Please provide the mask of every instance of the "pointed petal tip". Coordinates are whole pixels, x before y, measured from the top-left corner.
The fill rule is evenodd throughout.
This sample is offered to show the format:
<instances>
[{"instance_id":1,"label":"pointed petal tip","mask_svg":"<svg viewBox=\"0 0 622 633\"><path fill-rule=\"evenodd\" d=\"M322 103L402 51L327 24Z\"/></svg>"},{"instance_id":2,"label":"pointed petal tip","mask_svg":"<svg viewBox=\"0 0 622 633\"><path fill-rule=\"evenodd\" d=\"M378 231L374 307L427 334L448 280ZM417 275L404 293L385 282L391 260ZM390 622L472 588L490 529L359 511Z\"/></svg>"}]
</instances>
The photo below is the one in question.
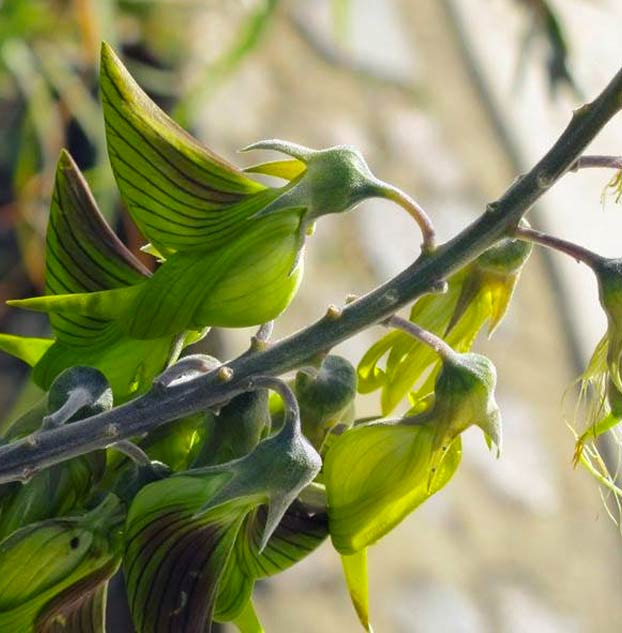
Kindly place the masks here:
<instances>
[{"instance_id":1,"label":"pointed petal tip","mask_svg":"<svg viewBox=\"0 0 622 633\"><path fill-rule=\"evenodd\" d=\"M100 56L102 63L105 61L112 61L119 60L113 48L107 41L103 40L101 44L100 51Z\"/></svg>"},{"instance_id":2,"label":"pointed petal tip","mask_svg":"<svg viewBox=\"0 0 622 633\"><path fill-rule=\"evenodd\" d=\"M58 167L67 168L75 168L75 162L72 157L69 151L65 148L61 148L59 155L58 162Z\"/></svg>"}]
</instances>

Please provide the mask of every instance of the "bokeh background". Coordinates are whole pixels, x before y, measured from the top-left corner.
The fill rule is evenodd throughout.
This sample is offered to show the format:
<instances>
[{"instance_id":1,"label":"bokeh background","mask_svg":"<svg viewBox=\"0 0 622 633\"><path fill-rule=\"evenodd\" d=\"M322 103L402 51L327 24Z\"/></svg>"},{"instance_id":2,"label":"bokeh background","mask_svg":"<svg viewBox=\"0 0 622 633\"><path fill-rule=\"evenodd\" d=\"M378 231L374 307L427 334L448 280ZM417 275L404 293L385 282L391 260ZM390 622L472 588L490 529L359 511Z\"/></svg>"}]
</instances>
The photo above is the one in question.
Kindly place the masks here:
<instances>
[{"instance_id":1,"label":"bokeh background","mask_svg":"<svg viewBox=\"0 0 622 633\"><path fill-rule=\"evenodd\" d=\"M44 239L53 172L59 148L68 147L86 173L103 211L134 251L142 241L120 206L107 161L96 83L99 40L106 39L122 52L129 69L159 104L214 150L243 165L255 160L235 150L261 138L283 138L318 148L345 142L359 147L378 176L409 191L428 209L443 239L460 230L550 146L584 98L595 96L622 61L622 2L613 0L361 0L0 0L0 331L34 335L46 333L46 318L6 308L3 300L40 292L43 280ZM505 450L498 462L488 453L478 432L466 432L464 464L452 483L370 551L372 621L381 633L612 633L622 630L622 553L620 529L608 515L599 489L584 471L572 469L573 436L566 425L565 394L605 328L591 275L573 262L537 252L525 270L508 317L492 341L481 339L476 347L491 357L499 369L499 400L504 416ZM348 293L362 293L405 267L416 255L420 238L410 219L387 202L370 201L351 214L323 219L308 248L306 277L300 294L277 325L276 336L291 332L322 314L329 303L341 304ZM328 543L305 562L257 588L257 607L269 633L339 633L359 630L343 584L337 556ZM531 214L533 223L611 256L622 254L622 205L601 194L612 174L597 171L567 175ZM28 404L27 369L6 356L0 356L0 418ZM249 332L229 331L210 334L208 349L228 358L245 348ZM594 144L593 153L622 154L622 118L617 117ZM381 330L370 329L337 350L356 363ZM371 394L358 402L360 416L378 412L377 398ZM615 471L618 457L614 446L604 447ZM111 619L111 632L123 630Z\"/></svg>"}]
</instances>

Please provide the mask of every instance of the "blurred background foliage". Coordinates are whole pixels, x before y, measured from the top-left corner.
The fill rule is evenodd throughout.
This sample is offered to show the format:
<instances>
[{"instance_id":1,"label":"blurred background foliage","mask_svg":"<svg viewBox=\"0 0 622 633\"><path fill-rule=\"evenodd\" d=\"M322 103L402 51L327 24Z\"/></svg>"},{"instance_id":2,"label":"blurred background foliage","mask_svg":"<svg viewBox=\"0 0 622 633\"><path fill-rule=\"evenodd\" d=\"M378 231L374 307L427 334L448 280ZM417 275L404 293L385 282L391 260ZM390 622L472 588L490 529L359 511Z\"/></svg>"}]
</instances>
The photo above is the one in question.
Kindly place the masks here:
<instances>
[{"instance_id":1,"label":"blurred background foliage","mask_svg":"<svg viewBox=\"0 0 622 633\"><path fill-rule=\"evenodd\" d=\"M357 144L377 174L416 194L429 209L445 239L470 220L554 139L571 110L609 78L606 50L620 60L620 38L589 56L596 29L622 17L616 0L215 0L0 0L0 331L40 336L48 331L46 319L36 314L7 309L3 300L36 294L43 288L44 241L55 165L60 148L67 147L86 175L102 211L137 255L143 240L121 207L107 160L97 85L99 42L110 41L141 86L180 123L224 156L257 139L278 136L317 147L340 143ZM372 583L376 620L381 631L614 632L622 626L620 547L591 481L570 469L573 438L562 425L561 394L581 367L591 346L580 341L600 334L595 295L581 313L586 282L575 276L564 286L564 274L542 255L522 281L515 315L495 344L481 343L501 369L501 405L509 425L506 456L498 464L484 465L465 449L475 464L438 503L415 515L376 549L380 569ZM304 325L330 302L340 303L347 292L362 292L410 262L417 236L381 204L371 203L358 215L333 219L313 240L304 291L276 328L280 334ZM336 558L328 546L298 569L259 587L259 608L270 631L305 632L358 630L343 588ZM0 412L7 413L27 375L24 366L4 355L0 359ZM210 350L229 355L246 344L246 332L209 337ZM346 344L341 352L355 362L378 334L372 331ZM581 199L599 208L598 195L609 175L590 180ZM557 207L579 202L580 196L562 187ZM592 220L567 227L587 240ZM362 399L360 415L377 413L378 402ZM575 313L591 324L587 335L572 320ZM550 222L559 227L559 216L552 212Z\"/></svg>"}]
</instances>

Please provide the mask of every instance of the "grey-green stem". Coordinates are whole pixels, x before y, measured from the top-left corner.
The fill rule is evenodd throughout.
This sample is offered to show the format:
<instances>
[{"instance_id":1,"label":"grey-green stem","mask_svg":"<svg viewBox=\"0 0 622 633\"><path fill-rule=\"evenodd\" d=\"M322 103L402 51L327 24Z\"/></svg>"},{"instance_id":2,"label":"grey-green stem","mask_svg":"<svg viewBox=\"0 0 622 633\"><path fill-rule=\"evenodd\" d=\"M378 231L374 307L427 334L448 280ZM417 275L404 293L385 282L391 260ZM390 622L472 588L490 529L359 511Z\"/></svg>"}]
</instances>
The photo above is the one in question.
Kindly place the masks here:
<instances>
[{"instance_id":1,"label":"grey-green stem","mask_svg":"<svg viewBox=\"0 0 622 633\"><path fill-rule=\"evenodd\" d=\"M571 168L603 127L622 107L622 69L595 100L575 112L570 123L553 146L531 171L516 180L498 200L488 205L485 213L451 240L440 246L432 253L424 254L394 278L344 307L337 317L326 316L302 330L255 354L242 356L228 363L232 373L216 370L162 390L154 390L112 410L51 430L38 433L0 448L0 483L17 480L58 462L110 445L110 428L116 429L116 441L142 435L169 421L209 407L252 388L252 376L268 375L277 376L302 365L319 352L326 351L360 331L384 320L434 287L437 283L475 258L502 238L513 234L521 218L548 189Z\"/></svg>"}]
</instances>

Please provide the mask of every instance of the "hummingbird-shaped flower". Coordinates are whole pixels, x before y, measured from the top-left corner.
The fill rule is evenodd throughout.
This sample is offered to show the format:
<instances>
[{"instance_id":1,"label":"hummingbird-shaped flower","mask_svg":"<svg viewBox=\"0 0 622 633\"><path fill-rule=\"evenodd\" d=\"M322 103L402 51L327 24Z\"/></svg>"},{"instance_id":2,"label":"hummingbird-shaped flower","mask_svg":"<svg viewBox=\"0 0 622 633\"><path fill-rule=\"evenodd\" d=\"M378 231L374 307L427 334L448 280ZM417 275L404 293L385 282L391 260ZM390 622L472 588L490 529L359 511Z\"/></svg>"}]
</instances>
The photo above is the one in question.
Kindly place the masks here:
<instances>
[{"instance_id":1,"label":"hummingbird-shaped flower","mask_svg":"<svg viewBox=\"0 0 622 633\"><path fill-rule=\"evenodd\" d=\"M46 235L45 284L47 295L42 300L51 300L58 295L71 297L86 293L94 294L141 284L151 276L150 272L136 259L111 230L100 212L84 178L69 154L63 150L58 161ZM103 319L75 312L51 313L50 322L54 338L34 338L0 334L0 349L17 356L33 367L32 379L41 389L48 390L56 377L64 370L75 365L86 365L99 369L111 385L117 402L121 402L147 389L156 375L177 356L182 347L179 343L194 341L200 334L184 333L180 336L170 335L147 341L131 339L113 319Z\"/></svg>"},{"instance_id":2,"label":"hummingbird-shaped flower","mask_svg":"<svg viewBox=\"0 0 622 633\"><path fill-rule=\"evenodd\" d=\"M328 503L329 529L333 545L341 555L346 579L354 606L364 627L369 631L366 558L367 548L388 533L415 509L447 484L458 468L461 457L461 433L472 425L480 426L489 445L500 449L501 439L500 413L495 400L496 370L486 357L472 353L458 353L445 346L441 359L441 368L435 383L433 397L428 399L425 410L412 411L399 421L381 421L355 426L334 440L325 457L323 471Z\"/></svg>"},{"instance_id":3,"label":"hummingbird-shaped flower","mask_svg":"<svg viewBox=\"0 0 622 633\"><path fill-rule=\"evenodd\" d=\"M126 527L127 544L124 562L129 604L135 627L141 633L156 633L175 630L194 631L209 630L212 619L241 622L255 619L250 600L255 579L281 571L298 561L319 545L327 533L325 512L310 513L298 499L299 494L316 476L321 466L321 458L302 434L298 407L293 395L288 395L286 417L282 429L258 443L248 454L226 462L178 473L166 479L147 485L135 496L129 511ZM261 631L261 628L240 628L245 631ZM274 384L274 379L265 379L264 385Z\"/></svg>"},{"instance_id":4,"label":"hummingbird-shaped flower","mask_svg":"<svg viewBox=\"0 0 622 633\"><path fill-rule=\"evenodd\" d=\"M424 234L424 251L434 249L432 226L422 209L403 192L375 178L359 153L350 147L340 146L318 151L283 141L263 141L249 146L245 150L277 150L289 156L288 160L264 163L246 170L283 178L288 182L282 187L267 187L206 149L161 111L137 85L109 46L103 44L100 81L110 161L123 200L143 235L151 242L147 249L164 260L153 276L140 276L131 283L109 288L68 288L65 293L9 302L13 305L66 317L112 323L133 340L159 339L210 326L235 327L251 326L272 320L287 307L297 290L302 276L302 256L306 234L317 217L347 211L369 197L383 197L396 201L416 218Z\"/></svg>"}]
</instances>

